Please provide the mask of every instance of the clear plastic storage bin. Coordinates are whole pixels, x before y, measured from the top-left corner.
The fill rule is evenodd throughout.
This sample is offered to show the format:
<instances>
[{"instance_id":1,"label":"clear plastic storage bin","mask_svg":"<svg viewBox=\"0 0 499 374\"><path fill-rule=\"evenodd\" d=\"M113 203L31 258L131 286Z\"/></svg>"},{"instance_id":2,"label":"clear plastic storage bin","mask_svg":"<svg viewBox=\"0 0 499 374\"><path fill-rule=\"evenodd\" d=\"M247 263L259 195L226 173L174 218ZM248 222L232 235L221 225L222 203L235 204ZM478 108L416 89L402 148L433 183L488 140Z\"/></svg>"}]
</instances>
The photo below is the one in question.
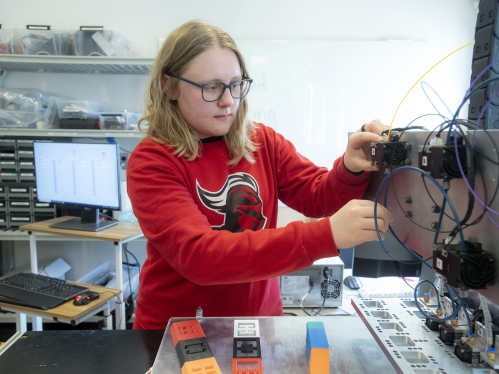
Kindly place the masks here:
<instances>
[{"instance_id":1,"label":"clear plastic storage bin","mask_svg":"<svg viewBox=\"0 0 499 374\"><path fill-rule=\"evenodd\" d=\"M79 56L104 56L127 57L129 49L129 40L120 32L114 29L101 27L102 26L81 26L80 29L73 34L73 39L75 51L75 54Z\"/></svg>"},{"instance_id":2,"label":"clear plastic storage bin","mask_svg":"<svg viewBox=\"0 0 499 374\"><path fill-rule=\"evenodd\" d=\"M124 111L122 112L110 112L100 113L99 116L100 128L106 130L133 130L137 128L137 124L139 119L142 115L141 113L135 113Z\"/></svg>"},{"instance_id":3,"label":"clear plastic storage bin","mask_svg":"<svg viewBox=\"0 0 499 374\"><path fill-rule=\"evenodd\" d=\"M9 27L4 25L0 25L0 54L22 54L22 49L19 42L19 29Z\"/></svg>"},{"instance_id":4,"label":"clear plastic storage bin","mask_svg":"<svg viewBox=\"0 0 499 374\"><path fill-rule=\"evenodd\" d=\"M21 39L20 40L22 48L24 54L35 55L67 55L68 39L68 32L60 29L54 29L50 26L27 25L26 30L22 30L20 35Z\"/></svg>"},{"instance_id":5,"label":"clear plastic storage bin","mask_svg":"<svg viewBox=\"0 0 499 374\"><path fill-rule=\"evenodd\" d=\"M82 119L93 118L98 119L100 112L106 111L108 105L106 103L89 101L81 100L57 100L56 102L58 110L59 118L69 118Z\"/></svg>"}]
</instances>

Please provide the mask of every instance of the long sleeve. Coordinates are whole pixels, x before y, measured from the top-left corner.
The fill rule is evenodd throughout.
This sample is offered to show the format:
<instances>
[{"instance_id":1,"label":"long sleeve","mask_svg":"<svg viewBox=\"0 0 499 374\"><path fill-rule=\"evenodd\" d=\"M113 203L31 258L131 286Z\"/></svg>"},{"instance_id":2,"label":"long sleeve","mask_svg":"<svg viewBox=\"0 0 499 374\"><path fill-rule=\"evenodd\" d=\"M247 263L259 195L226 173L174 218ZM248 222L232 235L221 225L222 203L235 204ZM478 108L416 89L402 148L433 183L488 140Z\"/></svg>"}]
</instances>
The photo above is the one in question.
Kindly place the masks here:
<instances>
[{"instance_id":1,"label":"long sleeve","mask_svg":"<svg viewBox=\"0 0 499 374\"><path fill-rule=\"evenodd\" d=\"M135 214L147 239L148 258L142 270L138 311L140 327L151 327L163 314L149 306L146 314L142 305L152 300L164 302L171 317L188 307L170 305L174 300L187 292L192 295L190 310L200 305L206 310L207 303L216 315L273 315L282 313L278 285L274 277L309 266L317 259L339 255L332 238L329 219L308 223L294 222L283 228L276 228L278 198L310 216L326 215L336 210L365 187L368 178L352 176L352 182L347 170L329 171L317 167L294 151L294 147L271 129L261 125L258 132L260 146L253 165L244 160L234 167L227 166L229 156L223 140L202 144L202 156L190 162L176 156L168 145L146 140L140 143L131 155L127 171L128 191ZM216 305L210 297L221 292L235 299L235 303ZM350 185L357 186L342 197L335 197L336 189L347 191ZM332 197L320 196L326 193Z\"/></svg>"}]
</instances>

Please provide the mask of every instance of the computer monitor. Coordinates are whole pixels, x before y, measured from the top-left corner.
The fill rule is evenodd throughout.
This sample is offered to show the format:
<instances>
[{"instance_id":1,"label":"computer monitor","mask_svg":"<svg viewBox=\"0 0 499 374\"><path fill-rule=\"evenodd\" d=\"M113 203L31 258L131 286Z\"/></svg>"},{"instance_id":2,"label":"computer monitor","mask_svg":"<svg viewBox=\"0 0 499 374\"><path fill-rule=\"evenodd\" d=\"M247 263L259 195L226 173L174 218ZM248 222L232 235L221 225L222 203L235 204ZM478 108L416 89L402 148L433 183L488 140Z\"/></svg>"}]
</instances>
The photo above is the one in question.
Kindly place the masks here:
<instances>
[{"instance_id":1,"label":"computer monitor","mask_svg":"<svg viewBox=\"0 0 499 374\"><path fill-rule=\"evenodd\" d=\"M384 245L386 250L382 247L379 241L372 241L366 242L354 247L353 254L353 261L352 274L356 276L374 278L390 276L401 277L419 277L421 274L422 266L421 257L414 253L410 252L400 244L392 235L385 233Z\"/></svg>"},{"instance_id":2,"label":"computer monitor","mask_svg":"<svg viewBox=\"0 0 499 374\"><path fill-rule=\"evenodd\" d=\"M121 210L120 185L119 145L114 143L98 144L63 142L34 142L34 154L36 178L37 197L38 201L53 203L59 205L73 205L81 208L81 218L76 218L52 225L52 227L76 230L97 231L113 225L118 222L110 220L100 220L99 209Z\"/></svg>"}]
</instances>

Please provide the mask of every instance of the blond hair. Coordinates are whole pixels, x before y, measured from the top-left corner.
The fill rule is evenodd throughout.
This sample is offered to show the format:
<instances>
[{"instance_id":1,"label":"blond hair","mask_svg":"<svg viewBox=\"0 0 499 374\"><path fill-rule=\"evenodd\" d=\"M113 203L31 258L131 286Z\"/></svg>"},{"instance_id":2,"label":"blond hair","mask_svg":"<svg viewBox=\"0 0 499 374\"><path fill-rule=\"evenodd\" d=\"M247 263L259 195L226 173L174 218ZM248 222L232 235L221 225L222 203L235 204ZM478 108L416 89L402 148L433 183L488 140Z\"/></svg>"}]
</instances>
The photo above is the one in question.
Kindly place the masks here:
<instances>
[{"instance_id":1,"label":"blond hair","mask_svg":"<svg viewBox=\"0 0 499 374\"><path fill-rule=\"evenodd\" d=\"M190 61L200 54L215 46L232 50L237 56L243 76L249 77L243 58L233 39L225 32L217 27L198 21L190 21L175 29L166 39L155 61L150 73L148 87L146 92L144 116L139 120L139 128L143 125L148 125L146 139L150 138L159 143L167 143L174 148L177 155L191 161L200 155L200 141L195 130L185 119L181 113L177 101L167 98L163 84L163 74L181 76ZM257 147L253 140L255 129L255 124L247 119L248 107L247 98L241 99L234 122L224 137L231 158L228 164L235 165L243 158L254 164L253 153ZM169 88L174 98L178 90L178 79L169 80Z\"/></svg>"}]
</instances>

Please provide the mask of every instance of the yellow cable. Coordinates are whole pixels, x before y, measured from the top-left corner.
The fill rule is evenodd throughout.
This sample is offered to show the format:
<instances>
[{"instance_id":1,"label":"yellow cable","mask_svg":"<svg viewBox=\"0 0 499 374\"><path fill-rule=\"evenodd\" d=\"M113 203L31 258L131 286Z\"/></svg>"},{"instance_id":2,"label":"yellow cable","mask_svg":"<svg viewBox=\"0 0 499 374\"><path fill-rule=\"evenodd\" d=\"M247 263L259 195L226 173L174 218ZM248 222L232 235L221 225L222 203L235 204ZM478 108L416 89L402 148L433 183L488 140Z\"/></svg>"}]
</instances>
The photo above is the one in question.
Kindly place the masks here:
<instances>
[{"instance_id":1,"label":"yellow cable","mask_svg":"<svg viewBox=\"0 0 499 374\"><path fill-rule=\"evenodd\" d=\"M421 76L408 91L399 104L392 118L392 119L388 132L388 138L387 138L389 141L390 137L391 131L395 117L400 107L406 98L412 90L429 72L439 64L450 56L462 49L474 43L474 41L472 41L468 43L455 50L444 57L436 63Z\"/></svg>"}]
</instances>

